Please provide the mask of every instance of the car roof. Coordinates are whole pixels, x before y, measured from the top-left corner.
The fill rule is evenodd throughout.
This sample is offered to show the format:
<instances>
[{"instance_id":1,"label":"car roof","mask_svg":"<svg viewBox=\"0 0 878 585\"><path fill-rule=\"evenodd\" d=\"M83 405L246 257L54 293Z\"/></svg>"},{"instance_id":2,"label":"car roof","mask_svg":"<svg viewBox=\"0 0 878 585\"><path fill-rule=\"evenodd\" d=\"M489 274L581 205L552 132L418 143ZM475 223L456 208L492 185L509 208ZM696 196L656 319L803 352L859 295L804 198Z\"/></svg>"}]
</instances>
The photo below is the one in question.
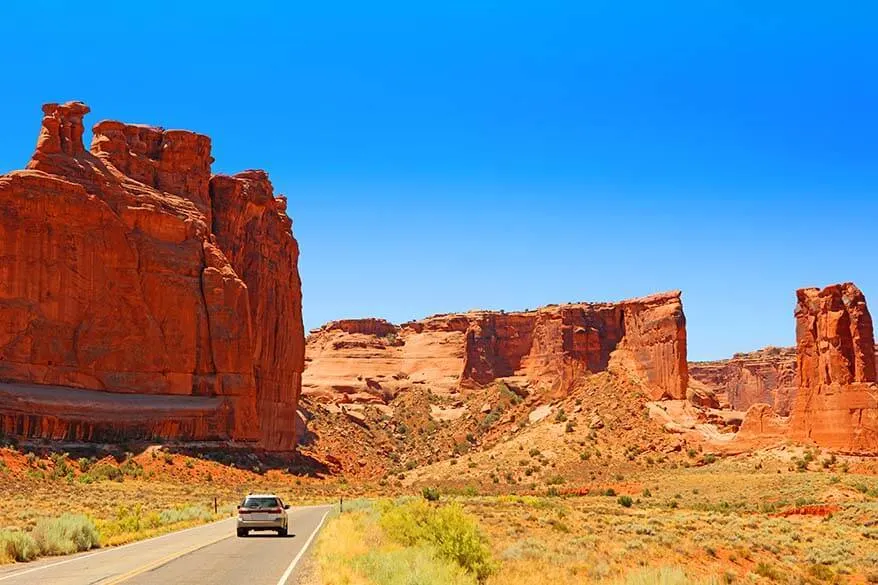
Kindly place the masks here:
<instances>
[{"instance_id":1,"label":"car roof","mask_svg":"<svg viewBox=\"0 0 878 585\"><path fill-rule=\"evenodd\" d=\"M278 498L280 497L275 494L249 494L245 497L248 498L269 498L271 497Z\"/></svg>"}]
</instances>

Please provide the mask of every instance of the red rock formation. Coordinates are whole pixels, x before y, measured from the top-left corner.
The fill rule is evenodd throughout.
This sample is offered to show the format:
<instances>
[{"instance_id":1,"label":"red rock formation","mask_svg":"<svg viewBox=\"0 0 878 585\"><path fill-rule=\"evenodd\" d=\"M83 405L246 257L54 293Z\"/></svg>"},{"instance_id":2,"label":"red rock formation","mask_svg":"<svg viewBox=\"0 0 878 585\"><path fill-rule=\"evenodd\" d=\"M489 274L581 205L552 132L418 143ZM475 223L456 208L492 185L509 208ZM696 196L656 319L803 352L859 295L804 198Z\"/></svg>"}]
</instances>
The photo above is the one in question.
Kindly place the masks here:
<instances>
[{"instance_id":1,"label":"red rock formation","mask_svg":"<svg viewBox=\"0 0 878 585\"><path fill-rule=\"evenodd\" d=\"M852 283L828 286L822 290L811 288L797 291L798 302L795 313L797 325L797 360L799 388L792 412L791 438L812 441L819 445L848 452L878 453L878 388L872 322L863 293Z\"/></svg>"},{"instance_id":2,"label":"red rock formation","mask_svg":"<svg viewBox=\"0 0 878 585\"><path fill-rule=\"evenodd\" d=\"M290 433L294 426L304 364L304 332L302 322L301 284L297 268L299 253L298 245L291 232L292 223L286 214L286 198L274 196L267 174L262 171L250 170L231 176L214 176L210 181L210 196L213 212L213 229L218 245L249 290L255 379L257 390L257 406L264 444L274 449L291 449L294 438Z\"/></svg>"},{"instance_id":3,"label":"red rock formation","mask_svg":"<svg viewBox=\"0 0 878 585\"><path fill-rule=\"evenodd\" d=\"M787 425L788 419L777 416L770 404L758 403L751 406L747 411L736 437L736 441L750 443L751 447L766 445L781 440L786 434L788 429Z\"/></svg>"},{"instance_id":4,"label":"red rock formation","mask_svg":"<svg viewBox=\"0 0 878 585\"><path fill-rule=\"evenodd\" d=\"M336 401L371 401L377 395L393 395L419 382L440 393L487 385L500 378L525 376L530 384L562 394L571 381L584 373L604 371L614 365L640 380L653 397L685 398L687 380L685 321L679 291L616 303L586 303L545 307L535 311L509 313L480 311L462 314L440 315L395 327L385 321L370 319L333 322L312 333L308 341L309 362L305 372L303 385L305 393Z\"/></svg>"},{"instance_id":5,"label":"red rock formation","mask_svg":"<svg viewBox=\"0 0 878 585\"><path fill-rule=\"evenodd\" d=\"M76 437L124 434L124 426L97 416L82 425L58 406L90 396L75 389L99 390L108 393L99 408L111 412L113 395L176 396L184 400L170 403L187 417L205 406L187 406L185 400L213 396L227 415L200 414L210 424L174 425L166 410L147 408L159 418L131 427L132 436L146 428L168 438L261 440L266 447L283 450L294 445L293 416L303 358L299 278L296 269L298 251L280 198L275 199L265 175L251 172L230 178L210 178L210 140L194 133L109 122L96 124L91 152L82 146L84 103L47 104L37 149L26 169L0 177L0 381L68 387L62 401L57 392L27 402L34 411L3 417L3 432L28 436ZM50 425L21 423L22 416L55 421ZM126 405L118 402L119 418Z\"/></svg>"},{"instance_id":6,"label":"red rock formation","mask_svg":"<svg viewBox=\"0 0 878 585\"><path fill-rule=\"evenodd\" d=\"M783 348L769 347L755 352L736 354L732 359L706 362L695 362L689 364L690 379L699 381L725 399L730 407L735 410L746 410L756 403L763 403L771 405L776 413L783 416L788 416L797 389L796 372L796 348Z\"/></svg>"}]
</instances>

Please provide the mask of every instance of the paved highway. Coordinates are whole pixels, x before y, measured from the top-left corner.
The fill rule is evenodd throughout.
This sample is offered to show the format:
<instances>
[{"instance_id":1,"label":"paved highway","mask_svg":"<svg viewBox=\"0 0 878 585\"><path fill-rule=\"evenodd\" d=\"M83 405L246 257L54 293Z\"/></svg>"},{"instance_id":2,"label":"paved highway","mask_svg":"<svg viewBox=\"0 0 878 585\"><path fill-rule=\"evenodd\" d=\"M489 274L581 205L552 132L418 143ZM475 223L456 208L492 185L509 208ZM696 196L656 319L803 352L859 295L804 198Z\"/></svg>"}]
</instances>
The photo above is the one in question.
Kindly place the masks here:
<instances>
[{"instance_id":1,"label":"paved highway","mask_svg":"<svg viewBox=\"0 0 878 585\"><path fill-rule=\"evenodd\" d=\"M331 506L294 508L289 509L290 537L280 538L269 532L257 532L246 538L235 537L235 519L229 519L123 546L62 557L45 558L31 563L0 567L0 585L240 585L292 585L299 562L316 535Z\"/></svg>"}]
</instances>

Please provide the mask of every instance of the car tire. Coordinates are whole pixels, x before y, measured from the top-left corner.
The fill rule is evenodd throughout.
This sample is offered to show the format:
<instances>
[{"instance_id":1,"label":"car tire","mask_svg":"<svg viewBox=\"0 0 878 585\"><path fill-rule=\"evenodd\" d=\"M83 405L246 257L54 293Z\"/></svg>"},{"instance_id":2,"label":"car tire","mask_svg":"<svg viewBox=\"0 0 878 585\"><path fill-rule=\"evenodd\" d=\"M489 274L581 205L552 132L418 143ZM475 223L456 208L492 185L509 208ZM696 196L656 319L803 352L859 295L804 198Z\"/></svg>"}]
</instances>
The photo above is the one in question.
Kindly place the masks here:
<instances>
[{"instance_id":1,"label":"car tire","mask_svg":"<svg viewBox=\"0 0 878 585\"><path fill-rule=\"evenodd\" d=\"M287 537L288 535L288 528L284 527L284 528L278 530L277 532L279 537Z\"/></svg>"},{"instance_id":2,"label":"car tire","mask_svg":"<svg viewBox=\"0 0 878 585\"><path fill-rule=\"evenodd\" d=\"M237 529L237 536L240 537L247 537L249 534L248 530L244 529Z\"/></svg>"}]
</instances>

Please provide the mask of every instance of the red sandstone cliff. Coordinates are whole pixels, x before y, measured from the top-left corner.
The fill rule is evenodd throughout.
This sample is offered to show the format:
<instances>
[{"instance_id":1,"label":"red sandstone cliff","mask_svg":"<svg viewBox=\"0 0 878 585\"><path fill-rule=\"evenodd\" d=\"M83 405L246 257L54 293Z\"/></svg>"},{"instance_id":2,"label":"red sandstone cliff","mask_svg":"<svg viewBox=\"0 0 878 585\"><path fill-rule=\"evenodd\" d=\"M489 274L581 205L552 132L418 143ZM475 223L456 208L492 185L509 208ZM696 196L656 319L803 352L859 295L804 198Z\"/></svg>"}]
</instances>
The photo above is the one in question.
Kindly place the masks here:
<instances>
[{"instance_id":1,"label":"red sandstone cliff","mask_svg":"<svg viewBox=\"0 0 878 585\"><path fill-rule=\"evenodd\" d=\"M798 382L799 389L792 411L790 434L793 439L812 441L819 445L848 452L878 453L878 384L872 321L863 293L852 283L828 286L822 290L811 288L797 290L796 322Z\"/></svg>"},{"instance_id":2,"label":"red sandstone cliff","mask_svg":"<svg viewBox=\"0 0 878 585\"><path fill-rule=\"evenodd\" d=\"M774 412L784 416L789 414L797 390L796 369L796 348L769 347L754 352L737 354L730 359L704 362L694 362L689 364L690 378L702 383L725 400L732 409L744 411L759 403L771 405Z\"/></svg>"},{"instance_id":3,"label":"red sandstone cliff","mask_svg":"<svg viewBox=\"0 0 878 585\"><path fill-rule=\"evenodd\" d=\"M195 133L105 121L96 125L90 152L82 144L84 103L47 104L37 148L26 169L0 177L0 394L1 429L8 434L86 439L150 436L189 439L229 438L254 441L274 450L294 447L293 420L303 364L304 339L301 322L301 293L297 267L298 250L282 198L274 196L266 175L253 170L231 177L211 176L210 139ZM141 402L112 401L120 393L142 397ZM29 385L53 386L49 392ZM102 391L99 396L78 389Z\"/></svg>"},{"instance_id":4,"label":"red sandstone cliff","mask_svg":"<svg viewBox=\"0 0 878 585\"><path fill-rule=\"evenodd\" d=\"M489 384L500 378L519 377L522 384L561 394L576 376L615 368L637 379L653 398L684 398L688 381L685 322L679 291L613 303L587 303L548 306L534 311L511 313L485 311L437 316L396 326L382 320L370 319L332 322L313 332L308 339L308 361L303 380L303 392L320 399L345 402L380 402L420 383L441 394Z\"/></svg>"}]
</instances>

